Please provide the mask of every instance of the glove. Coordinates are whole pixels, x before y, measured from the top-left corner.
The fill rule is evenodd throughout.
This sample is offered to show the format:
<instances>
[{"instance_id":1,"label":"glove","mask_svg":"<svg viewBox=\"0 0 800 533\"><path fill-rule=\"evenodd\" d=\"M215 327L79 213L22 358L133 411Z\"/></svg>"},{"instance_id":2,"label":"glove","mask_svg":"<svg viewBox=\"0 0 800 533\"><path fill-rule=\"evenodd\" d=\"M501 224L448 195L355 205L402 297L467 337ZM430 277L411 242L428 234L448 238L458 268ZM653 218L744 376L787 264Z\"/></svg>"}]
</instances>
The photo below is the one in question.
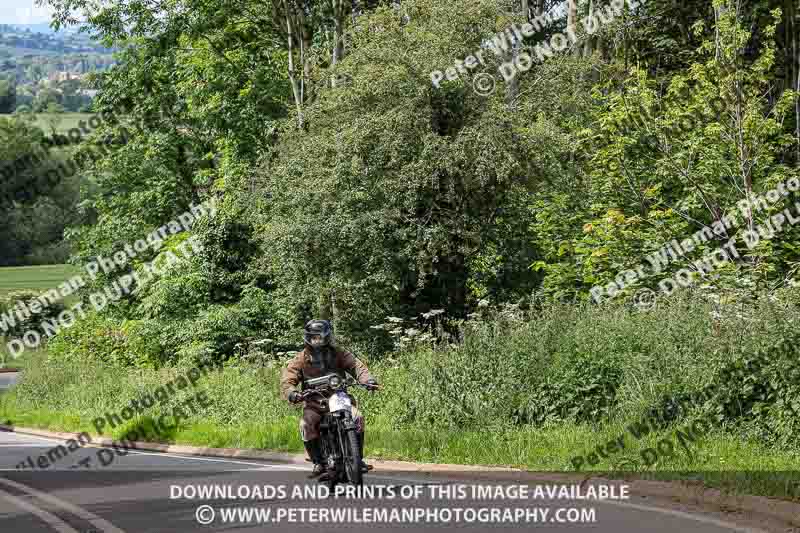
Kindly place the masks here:
<instances>
[{"instance_id":1,"label":"glove","mask_svg":"<svg viewBox=\"0 0 800 533\"><path fill-rule=\"evenodd\" d=\"M366 384L369 389L372 390L377 390L379 387L379 385L375 379L369 379Z\"/></svg>"},{"instance_id":2,"label":"glove","mask_svg":"<svg viewBox=\"0 0 800 533\"><path fill-rule=\"evenodd\" d=\"M302 399L302 398L301 394L296 391L291 391L288 395L288 401L293 404L301 403Z\"/></svg>"}]
</instances>

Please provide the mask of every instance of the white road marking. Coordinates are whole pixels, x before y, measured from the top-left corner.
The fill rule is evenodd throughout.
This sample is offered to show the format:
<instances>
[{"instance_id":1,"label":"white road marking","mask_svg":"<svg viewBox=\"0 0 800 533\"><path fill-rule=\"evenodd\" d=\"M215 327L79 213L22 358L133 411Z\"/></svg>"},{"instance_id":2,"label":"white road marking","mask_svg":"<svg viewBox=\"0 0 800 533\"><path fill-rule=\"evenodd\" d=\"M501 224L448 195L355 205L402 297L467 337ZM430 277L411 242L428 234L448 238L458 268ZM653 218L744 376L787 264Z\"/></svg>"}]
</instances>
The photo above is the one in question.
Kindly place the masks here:
<instances>
[{"instance_id":1,"label":"white road marking","mask_svg":"<svg viewBox=\"0 0 800 533\"><path fill-rule=\"evenodd\" d=\"M254 466L261 467L253 470L280 468L278 469L301 470L306 470L309 468L300 466L277 464L258 463L221 458L196 457L192 456L176 455L169 452L146 452L129 449L130 453L141 455L159 456L198 461L221 462ZM98 445L93 445L96 447L103 447Z\"/></svg>"},{"instance_id":2,"label":"white road marking","mask_svg":"<svg viewBox=\"0 0 800 533\"><path fill-rule=\"evenodd\" d=\"M79 532L70 526L58 517L24 500L4 491L0 490L0 497L10 502L14 505L36 516L60 533L77 533Z\"/></svg>"},{"instance_id":3,"label":"white road marking","mask_svg":"<svg viewBox=\"0 0 800 533\"><path fill-rule=\"evenodd\" d=\"M128 452L133 454L177 458L186 460L216 462L224 462L234 464L239 464L260 467L253 470L282 468L293 470L309 470L309 467L291 465L259 463L223 458L215 458L199 457L180 455L169 452L149 452L132 449L128 449ZM30 437L48 442L63 442L60 440L46 437L30 436ZM92 443L86 445L86 447L105 448L102 445Z\"/></svg>"},{"instance_id":4,"label":"white road marking","mask_svg":"<svg viewBox=\"0 0 800 533\"><path fill-rule=\"evenodd\" d=\"M681 511L649 506L638 504L625 502L605 500L597 500L596 503L602 503L624 507L631 508L648 512L656 512L674 516L720 527L743 533L768 533L764 530L743 526L713 518L700 516L691 514Z\"/></svg>"},{"instance_id":5,"label":"white road marking","mask_svg":"<svg viewBox=\"0 0 800 533\"><path fill-rule=\"evenodd\" d=\"M397 481L409 483L413 483L421 485L438 485L445 484L440 481L436 480L432 481L423 479L415 479L399 477L395 477L367 474L363 475L368 476L363 479L368 480L373 480L377 479L382 480ZM458 482L456 481L452 481L452 482Z\"/></svg>"},{"instance_id":6,"label":"white road marking","mask_svg":"<svg viewBox=\"0 0 800 533\"><path fill-rule=\"evenodd\" d=\"M101 517L82 508L65 501L59 499L49 494L39 491L28 486L5 478L0 478L0 484L13 487L52 505L60 508L71 513L92 524L97 529L105 533L126 533ZM75 530L69 529L70 532Z\"/></svg>"},{"instance_id":7,"label":"white road marking","mask_svg":"<svg viewBox=\"0 0 800 533\"><path fill-rule=\"evenodd\" d=\"M596 500L597 503L602 503L675 516L721 527L743 533L767 533L763 530L738 525L713 518L695 515L680 511L625 502L605 500ZM166 452L150 453L131 450L131 453L159 456L165 456L190 460L201 460L221 462L226 462L258 466L254 471L267 471L274 468L284 468L296 470L311 470L307 467L287 465L273 465L262 463L255 463L224 459L201 458L188 456L176 455ZM430 481L414 479L374 475L367 474L366 480L374 480L379 479L384 480L423 484L442 484L455 482L463 484L463 480L450 480ZM42 437L33 437L45 440L50 440Z\"/></svg>"},{"instance_id":8,"label":"white road marking","mask_svg":"<svg viewBox=\"0 0 800 533\"><path fill-rule=\"evenodd\" d=\"M13 432L4 431L0 431L0 436L8 436L20 439L19 442L26 442L21 439L34 439L47 442L52 442L56 441L61 442L58 439L42 437L37 436L33 435L21 434Z\"/></svg>"}]
</instances>

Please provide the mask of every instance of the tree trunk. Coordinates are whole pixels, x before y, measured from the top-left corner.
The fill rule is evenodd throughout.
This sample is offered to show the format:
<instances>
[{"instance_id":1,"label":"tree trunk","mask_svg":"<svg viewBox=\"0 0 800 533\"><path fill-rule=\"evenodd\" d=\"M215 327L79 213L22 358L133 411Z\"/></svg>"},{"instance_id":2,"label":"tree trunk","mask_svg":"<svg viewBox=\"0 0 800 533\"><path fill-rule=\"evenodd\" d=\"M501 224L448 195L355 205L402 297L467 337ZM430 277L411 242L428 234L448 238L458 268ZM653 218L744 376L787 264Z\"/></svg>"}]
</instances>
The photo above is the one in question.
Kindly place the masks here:
<instances>
[{"instance_id":1,"label":"tree trunk","mask_svg":"<svg viewBox=\"0 0 800 533\"><path fill-rule=\"evenodd\" d=\"M302 85L304 98L304 102L308 100L310 96L308 89L308 81L311 76L311 70L312 64L308 51L312 48L313 36L311 30L306 23L305 17L303 14L302 16L300 25L302 38L300 55L303 68L303 74Z\"/></svg>"},{"instance_id":2,"label":"tree trunk","mask_svg":"<svg viewBox=\"0 0 800 533\"><path fill-rule=\"evenodd\" d=\"M333 46L331 62L331 66L334 67L344 58L344 26L346 14L345 4L345 0L331 0L332 4L334 28L333 33ZM336 76L331 76L331 86L336 87Z\"/></svg>"},{"instance_id":3,"label":"tree trunk","mask_svg":"<svg viewBox=\"0 0 800 533\"><path fill-rule=\"evenodd\" d=\"M569 35L577 35L577 17L578 19L577 6L578 0L567 0L568 4L568 10L567 31ZM575 45L574 50L574 55L580 55L580 47Z\"/></svg>"},{"instance_id":4,"label":"tree trunk","mask_svg":"<svg viewBox=\"0 0 800 533\"><path fill-rule=\"evenodd\" d=\"M727 10L726 5L722 5L714 8L715 24L715 50L716 48L715 56L716 60L720 61L721 55L721 49L719 25L722 16Z\"/></svg>"},{"instance_id":5,"label":"tree trunk","mask_svg":"<svg viewBox=\"0 0 800 533\"><path fill-rule=\"evenodd\" d=\"M588 57L592 55L593 51L593 46L594 36L590 35L586 35L583 53L584 57ZM594 0L589 0L589 8L588 17L590 20L594 13Z\"/></svg>"},{"instance_id":6,"label":"tree trunk","mask_svg":"<svg viewBox=\"0 0 800 533\"><path fill-rule=\"evenodd\" d=\"M338 64L344 56L344 27L345 11L344 0L332 0L334 29L332 57L332 65Z\"/></svg>"},{"instance_id":7,"label":"tree trunk","mask_svg":"<svg viewBox=\"0 0 800 533\"><path fill-rule=\"evenodd\" d=\"M305 7L301 0L272 0L274 19L277 29L286 33L288 56L288 75L297 112L297 122L300 129L305 128L304 113L304 105L309 98L307 91L307 83L310 77L311 65L311 60L308 53L313 39L313 29L306 15Z\"/></svg>"},{"instance_id":8,"label":"tree trunk","mask_svg":"<svg viewBox=\"0 0 800 533\"><path fill-rule=\"evenodd\" d=\"M288 4L290 0L283 0L285 11L286 26L287 30L288 58L288 73L297 112L297 120L298 128L302 129L304 125L303 112L303 91L302 82L297 79L294 62L294 44L295 36L291 13Z\"/></svg>"},{"instance_id":9,"label":"tree trunk","mask_svg":"<svg viewBox=\"0 0 800 533\"><path fill-rule=\"evenodd\" d=\"M787 55L787 68L788 88L792 88L796 91L800 91L800 46L797 29L798 17L797 8L795 4L795 0L786 0L786 33L787 37L785 43ZM796 97L795 102L796 138L796 157L795 162L800 165L800 97Z\"/></svg>"},{"instance_id":10,"label":"tree trunk","mask_svg":"<svg viewBox=\"0 0 800 533\"><path fill-rule=\"evenodd\" d=\"M318 318L322 320L334 320L334 303L332 290L326 289L319 294L317 303L318 309Z\"/></svg>"},{"instance_id":11,"label":"tree trunk","mask_svg":"<svg viewBox=\"0 0 800 533\"><path fill-rule=\"evenodd\" d=\"M735 117L736 138L740 173L744 187L745 196L748 202L747 226L750 231L754 231L754 218L752 210L753 185L751 167L749 164L749 150L744 137L745 122L744 97L739 76L738 68L734 65Z\"/></svg>"},{"instance_id":12,"label":"tree trunk","mask_svg":"<svg viewBox=\"0 0 800 533\"><path fill-rule=\"evenodd\" d=\"M509 109L514 109L519 93L519 77L522 73L517 73L507 85L506 98L506 104ZM510 50L504 56L505 61L510 62L513 64L519 55L522 43L518 42L515 37Z\"/></svg>"}]
</instances>

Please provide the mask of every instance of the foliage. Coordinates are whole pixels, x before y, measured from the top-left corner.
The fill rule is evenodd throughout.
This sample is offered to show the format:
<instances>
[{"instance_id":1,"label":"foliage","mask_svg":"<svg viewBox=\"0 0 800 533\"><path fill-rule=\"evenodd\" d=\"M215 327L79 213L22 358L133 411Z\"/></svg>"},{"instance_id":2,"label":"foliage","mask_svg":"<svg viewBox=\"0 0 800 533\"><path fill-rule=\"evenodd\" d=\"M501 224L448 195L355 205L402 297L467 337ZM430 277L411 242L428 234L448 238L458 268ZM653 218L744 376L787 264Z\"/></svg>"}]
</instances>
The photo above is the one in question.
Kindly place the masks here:
<instances>
[{"instance_id":1,"label":"foliage","mask_svg":"<svg viewBox=\"0 0 800 533\"><path fill-rule=\"evenodd\" d=\"M526 224L515 216L525 210L523 200L534 171L524 157L540 138L519 129L523 119L504 109L498 99L486 100L465 89L466 81L443 90L434 88L425 74L450 61L451 54L480 47L480 38L499 22L490 2L481 2L464 11L429 0L405 3L402 9L378 9L353 31L353 46L337 74L348 81L345 85L319 90L319 98L304 110L308 129L286 132L259 172L258 230L264 249L274 256L278 278L303 301L310 314L329 314L348 336L356 336L388 314L412 314L446 306L453 317L463 316L479 295L514 291L503 282L518 281L517 291L524 292L534 275L527 270L530 253L518 250Z\"/></svg>"},{"instance_id":2,"label":"foliage","mask_svg":"<svg viewBox=\"0 0 800 533\"><path fill-rule=\"evenodd\" d=\"M427 426L443 432L576 424L586 427L627 422L723 376L766 342L781 336L797 308L798 228L788 228L702 278L700 289L658 300L647 313L619 300L602 307L588 303L589 290L640 264L672 239L682 240L730 215L740 219L736 227L626 288L625 297L685 267L795 202L796 194L758 213L741 213L738 204L796 175L800 152L796 14L787 2L646 2L588 36L578 29L576 17L593 15L609 2L576 2L577 9L515 45L488 42L498 32L556 6L556 2L526 2L533 14L500 0L404 0L328 10L321 3L187 0L159 4L111 0L96 8L85 0L51 0L58 26L84 11L92 31L108 45L122 46L117 67L98 77L97 109L121 119L105 123L81 151L104 146L107 154L81 169L88 185L80 205L81 220L66 233L78 264L113 254L207 197L220 199L218 216L199 221L190 233L204 245L197 256L136 286L136 292L58 336L52 352L68 362L99 361L110 367L155 367L160 372L201 360L236 359L243 344L262 337L285 347L297 342L302 322L316 316L333 319L340 342L378 363L391 391L382 397L364 399L364 406L393 427ZM720 414L721 431L738 431L790 449L797 440L795 358L788 355L726 384L723 395L704 407ZM278 365L256 370L239 360L219 380L247 404L237 410L238 397L223 394L212 420L227 423L257 417L280 428L289 412L271 393L266 400L244 393L234 374L260 375L274 387ZM475 93L472 82L568 28L579 31L586 40L497 85L490 96ZM141 255L130 268L98 279L92 289L129 274L185 242L185 234ZM24 153L39 134L21 131L10 151ZM457 70L454 60L482 51L480 67ZM425 332L419 317L441 309L446 320ZM429 73L449 70L438 88Z\"/></svg>"},{"instance_id":3,"label":"foliage","mask_svg":"<svg viewBox=\"0 0 800 533\"><path fill-rule=\"evenodd\" d=\"M708 242L673 263L659 275L628 285L624 293L633 293L643 285L655 288L658 281L734 239L747 257L704 278L702 283L731 289L742 276L749 276L760 287L782 282L795 269L797 228L784 229L773 240L764 239L752 252L745 249L744 231L768 223L769 217L793 205L793 195L764 210L753 209L753 215L742 214L739 202L765 193L798 173L784 159L794 141L783 125L797 94L788 90L779 98L767 97L775 66L774 32L780 14L763 31L762 48L758 57L744 47L750 37L730 10L720 20L718 42L706 41L699 47L697 59L670 79L665 89L644 71L633 69L617 89L615 79L594 89L598 109L593 127L581 131L587 147L595 148L587 167L590 181L578 205L571 197L554 197L558 203L537 202L536 240L547 251L547 259L539 265L546 272L545 291L555 296L578 293L585 298L592 285L610 283L618 273L644 264L650 274L658 274L644 259L673 239L682 240L729 217L736 221L735 227L717 234ZM576 214L559 220L559 209ZM552 239L554 231L568 239Z\"/></svg>"},{"instance_id":4,"label":"foliage","mask_svg":"<svg viewBox=\"0 0 800 533\"><path fill-rule=\"evenodd\" d=\"M8 339L20 339L30 331L37 331L41 337L46 339L42 323L46 321L53 322L65 308L64 304L60 301L52 302L48 299L38 300L40 294L36 292L23 290L10 292L4 295L0 295L0 315L9 315L13 316L14 325L5 329L0 333ZM18 305L27 305L28 310L35 298L37 302L38 313L20 312L15 311ZM6 324L10 325L10 321L6 320Z\"/></svg>"},{"instance_id":5,"label":"foliage","mask_svg":"<svg viewBox=\"0 0 800 533\"><path fill-rule=\"evenodd\" d=\"M780 302L744 306L738 303L723 305L697 299L677 298L644 313L620 304L609 310L590 306L547 305L534 312L507 308L484 308L484 316L466 325L462 343L435 349L419 346L382 361L365 357L371 371L385 387L379 395L355 392L369 423L397 436L424 430L441 437L433 440L439 447L468 434L509 436L519 431L534 432L542 428L571 428L564 455L573 455L588 447L589 429L599 428L607 441L652 410L696 393L712 382L721 383L713 402L676 411L664 429L681 427L705 408L719 414L718 435L761 442L774 448L797 452L797 353L770 353L756 366L753 355L775 345L774 339L790 338L791 322L798 309L795 304ZM113 335L114 325L94 317L75 328L90 327L95 333L93 346L78 345L89 337L81 335L54 341L46 366L19 385L20 406L64 410L83 414L90 421L89 413L135 394L189 366L190 361L156 370L131 368L119 355L126 339ZM257 421L266 428L289 422L293 440L297 438L294 412L276 393L284 359L273 365L232 364L203 380L216 405L204 417L211 423L234 431L242 421ZM105 354L111 354L102 366L95 363ZM720 464L705 463L705 468L719 470ZM469 451L462 450L462 461L469 461Z\"/></svg>"},{"instance_id":6,"label":"foliage","mask_svg":"<svg viewBox=\"0 0 800 533\"><path fill-rule=\"evenodd\" d=\"M81 220L74 211L79 197L80 177L73 175L71 167L64 165L64 155L51 148L45 141L44 132L27 121L15 115L10 118L0 117L0 228L0 266L31 264L37 258L63 264L67 255L60 244L66 227Z\"/></svg>"}]
</instances>

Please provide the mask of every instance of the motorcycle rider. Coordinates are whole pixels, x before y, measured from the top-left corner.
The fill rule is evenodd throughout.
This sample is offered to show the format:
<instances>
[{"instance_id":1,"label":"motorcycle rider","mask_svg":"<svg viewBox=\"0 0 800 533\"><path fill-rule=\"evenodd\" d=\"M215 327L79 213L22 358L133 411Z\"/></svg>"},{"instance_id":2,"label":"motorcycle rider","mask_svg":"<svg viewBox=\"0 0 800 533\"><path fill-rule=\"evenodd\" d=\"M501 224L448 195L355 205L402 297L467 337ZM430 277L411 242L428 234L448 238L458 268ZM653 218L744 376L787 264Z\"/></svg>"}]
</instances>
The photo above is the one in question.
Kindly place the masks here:
<instances>
[{"instance_id":1,"label":"motorcycle rider","mask_svg":"<svg viewBox=\"0 0 800 533\"><path fill-rule=\"evenodd\" d=\"M368 386L369 390L376 390L380 388L377 382L371 375L365 365L351 353L336 347L330 321L314 319L308 322L304 330L304 349L296 354L282 373L280 386L282 397L294 405L303 401L298 387L302 387L304 380L334 373L342 375L345 371L350 374L360 383ZM320 476L324 471L319 428L322 417L326 408L324 404L319 403L321 397L317 396L304 401L303 414L300 421L300 434L309 457L314 464L312 477ZM362 460L362 471L370 469L363 460L364 435L364 419L355 405L352 414L357 426L358 439Z\"/></svg>"}]
</instances>

